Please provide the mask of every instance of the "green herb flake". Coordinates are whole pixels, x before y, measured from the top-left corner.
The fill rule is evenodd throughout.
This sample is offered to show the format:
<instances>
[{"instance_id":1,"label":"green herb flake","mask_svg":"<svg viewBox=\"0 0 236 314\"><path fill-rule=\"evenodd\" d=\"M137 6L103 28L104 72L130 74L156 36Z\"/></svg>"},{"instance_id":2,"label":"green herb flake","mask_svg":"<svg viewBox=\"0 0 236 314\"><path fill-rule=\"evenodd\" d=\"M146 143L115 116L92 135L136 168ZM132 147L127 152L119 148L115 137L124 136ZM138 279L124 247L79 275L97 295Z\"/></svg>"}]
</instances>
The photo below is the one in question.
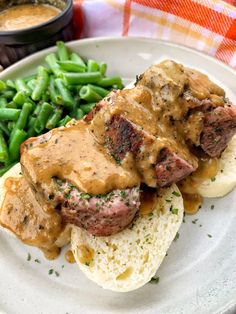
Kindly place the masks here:
<instances>
[{"instance_id":1,"label":"green herb flake","mask_svg":"<svg viewBox=\"0 0 236 314\"><path fill-rule=\"evenodd\" d=\"M214 208L214 205L211 205L211 210L215 209Z\"/></svg>"},{"instance_id":2,"label":"green herb flake","mask_svg":"<svg viewBox=\"0 0 236 314\"><path fill-rule=\"evenodd\" d=\"M61 268L64 269L65 265L62 265Z\"/></svg>"},{"instance_id":3,"label":"green herb flake","mask_svg":"<svg viewBox=\"0 0 236 314\"><path fill-rule=\"evenodd\" d=\"M178 215L178 210L179 212L178 208L174 208L171 204L170 210L172 213L173 214Z\"/></svg>"},{"instance_id":4,"label":"green herb flake","mask_svg":"<svg viewBox=\"0 0 236 314\"><path fill-rule=\"evenodd\" d=\"M212 177L211 180L213 182L217 179L214 177Z\"/></svg>"},{"instance_id":5,"label":"green herb flake","mask_svg":"<svg viewBox=\"0 0 236 314\"><path fill-rule=\"evenodd\" d=\"M41 263L39 259L37 259L33 260L37 263Z\"/></svg>"},{"instance_id":6,"label":"green herb flake","mask_svg":"<svg viewBox=\"0 0 236 314\"><path fill-rule=\"evenodd\" d=\"M164 200L169 203L172 201L169 199Z\"/></svg>"},{"instance_id":7,"label":"green herb flake","mask_svg":"<svg viewBox=\"0 0 236 314\"><path fill-rule=\"evenodd\" d=\"M48 272L49 275L52 275L54 271L54 269L50 269Z\"/></svg>"},{"instance_id":8,"label":"green herb flake","mask_svg":"<svg viewBox=\"0 0 236 314\"><path fill-rule=\"evenodd\" d=\"M199 220L197 219L191 221L193 222L191 223L195 224L197 224L195 223Z\"/></svg>"},{"instance_id":9,"label":"green herb flake","mask_svg":"<svg viewBox=\"0 0 236 314\"><path fill-rule=\"evenodd\" d=\"M60 274L56 271L55 272L56 277L59 277Z\"/></svg>"},{"instance_id":10,"label":"green herb flake","mask_svg":"<svg viewBox=\"0 0 236 314\"><path fill-rule=\"evenodd\" d=\"M211 238L212 238L212 235L211 234L207 234L208 237Z\"/></svg>"},{"instance_id":11,"label":"green herb flake","mask_svg":"<svg viewBox=\"0 0 236 314\"><path fill-rule=\"evenodd\" d=\"M177 197L180 197L182 195L176 191L173 191L172 194Z\"/></svg>"},{"instance_id":12,"label":"green herb flake","mask_svg":"<svg viewBox=\"0 0 236 314\"><path fill-rule=\"evenodd\" d=\"M30 261L31 259L31 254L29 252L27 256L27 261Z\"/></svg>"},{"instance_id":13,"label":"green herb flake","mask_svg":"<svg viewBox=\"0 0 236 314\"><path fill-rule=\"evenodd\" d=\"M160 279L159 277L152 277L150 281L149 282L149 283L154 284L158 284Z\"/></svg>"}]
</instances>

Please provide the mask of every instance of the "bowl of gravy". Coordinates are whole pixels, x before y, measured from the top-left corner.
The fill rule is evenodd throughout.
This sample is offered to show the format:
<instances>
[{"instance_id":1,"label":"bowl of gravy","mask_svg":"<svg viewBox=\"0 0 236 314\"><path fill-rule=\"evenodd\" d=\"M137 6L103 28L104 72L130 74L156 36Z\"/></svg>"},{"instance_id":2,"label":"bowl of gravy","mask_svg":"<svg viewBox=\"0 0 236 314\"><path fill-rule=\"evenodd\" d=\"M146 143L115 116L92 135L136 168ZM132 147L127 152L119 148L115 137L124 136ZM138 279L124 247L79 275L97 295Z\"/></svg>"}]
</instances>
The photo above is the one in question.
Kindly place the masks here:
<instances>
[{"instance_id":1,"label":"bowl of gravy","mask_svg":"<svg viewBox=\"0 0 236 314\"><path fill-rule=\"evenodd\" d=\"M54 45L57 40L68 41L74 39L74 31L72 19L73 11L73 0L6 0L0 0L0 64L5 68L26 56L44 48Z\"/></svg>"}]
</instances>

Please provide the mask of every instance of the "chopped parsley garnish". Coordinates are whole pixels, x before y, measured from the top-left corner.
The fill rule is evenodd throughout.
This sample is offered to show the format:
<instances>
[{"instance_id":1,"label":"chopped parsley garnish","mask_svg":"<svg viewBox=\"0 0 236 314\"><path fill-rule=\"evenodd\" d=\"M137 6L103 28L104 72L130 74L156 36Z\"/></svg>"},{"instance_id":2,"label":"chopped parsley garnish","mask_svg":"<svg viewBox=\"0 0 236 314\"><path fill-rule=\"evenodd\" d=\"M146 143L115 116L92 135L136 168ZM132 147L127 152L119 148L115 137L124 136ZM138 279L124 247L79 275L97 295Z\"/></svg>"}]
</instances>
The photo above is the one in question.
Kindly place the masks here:
<instances>
[{"instance_id":1,"label":"chopped parsley garnish","mask_svg":"<svg viewBox=\"0 0 236 314\"><path fill-rule=\"evenodd\" d=\"M173 214L178 215L178 208L174 208L171 204L170 210L172 213Z\"/></svg>"},{"instance_id":2,"label":"chopped parsley garnish","mask_svg":"<svg viewBox=\"0 0 236 314\"><path fill-rule=\"evenodd\" d=\"M48 272L49 275L53 274L54 270L52 269L51 268Z\"/></svg>"},{"instance_id":3,"label":"chopped parsley garnish","mask_svg":"<svg viewBox=\"0 0 236 314\"><path fill-rule=\"evenodd\" d=\"M212 177L211 180L213 182L217 179L214 177Z\"/></svg>"},{"instance_id":4,"label":"chopped parsley garnish","mask_svg":"<svg viewBox=\"0 0 236 314\"><path fill-rule=\"evenodd\" d=\"M173 191L172 194L177 197L180 197L181 196L180 193L176 192L178 191Z\"/></svg>"},{"instance_id":5,"label":"chopped parsley garnish","mask_svg":"<svg viewBox=\"0 0 236 314\"><path fill-rule=\"evenodd\" d=\"M150 281L149 282L149 283L154 284L158 284L160 279L159 277L152 277Z\"/></svg>"},{"instance_id":6,"label":"chopped parsley garnish","mask_svg":"<svg viewBox=\"0 0 236 314\"><path fill-rule=\"evenodd\" d=\"M31 259L31 254L29 252L27 256L27 261L30 261Z\"/></svg>"},{"instance_id":7,"label":"chopped parsley garnish","mask_svg":"<svg viewBox=\"0 0 236 314\"><path fill-rule=\"evenodd\" d=\"M169 199L164 200L169 203L172 201Z\"/></svg>"},{"instance_id":8,"label":"chopped parsley garnish","mask_svg":"<svg viewBox=\"0 0 236 314\"><path fill-rule=\"evenodd\" d=\"M197 224L195 223L199 220L197 219L191 221L193 222L191 223L195 224Z\"/></svg>"},{"instance_id":9,"label":"chopped parsley garnish","mask_svg":"<svg viewBox=\"0 0 236 314\"><path fill-rule=\"evenodd\" d=\"M208 237L211 238L212 238L212 235L211 234L207 234Z\"/></svg>"},{"instance_id":10,"label":"chopped parsley garnish","mask_svg":"<svg viewBox=\"0 0 236 314\"><path fill-rule=\"evenodd\" d=\"M211 210L215 209L214 208L214 205L211 205Z\"/></svg>"},{"instance_id":11,"label":"chopped parsley garnish","mask_svg":"<svg viewBox=\"0 0 236 314\"><path fill-rule=\"evenodd\" d=\"M61 268L64 269L65 265L62 265Z\"/></svg>"},{"instance_id":12,"label":"chopped parsley garnish","mask_svg":"<svg viewBox=\"0 0 236 314\"><path fill-rule=\"evenodd\" d=\"M60 274L56 271L55 270L55 274L58 278Z\"/></svg>"},{"instance_id":13,"label":"chopped parsley garnish","mask_svg":"<svg viewBox=\"0 0 236 314\"><path fill-rule=\"evenodd\" d=\"M83 199L90 199L92 196L90 194L86 193L81 193L80 198Z\"/></svg>"},{"instance_id":14,"label":"chopped parsley garnish","mask_svg":"<svg viewBox=\"0 0 236 314\"><path fill-rule=\"evenodd\" d=\"M39 259L37 259L33 260L37 263L41 263Z\"/></svg>"}]
</instances>

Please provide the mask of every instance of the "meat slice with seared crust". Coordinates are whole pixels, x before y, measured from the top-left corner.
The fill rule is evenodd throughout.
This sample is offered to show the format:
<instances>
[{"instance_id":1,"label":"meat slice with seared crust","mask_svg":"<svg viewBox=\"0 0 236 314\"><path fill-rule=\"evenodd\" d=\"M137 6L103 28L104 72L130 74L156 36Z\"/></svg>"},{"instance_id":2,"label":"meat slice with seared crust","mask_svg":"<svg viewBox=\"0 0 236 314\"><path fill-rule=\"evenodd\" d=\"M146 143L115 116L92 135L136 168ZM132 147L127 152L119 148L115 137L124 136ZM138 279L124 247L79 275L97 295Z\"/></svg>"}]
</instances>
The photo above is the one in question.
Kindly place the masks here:
<instances>
[{"instance_id":1,"label":"meat slice with seared crust","mask_svg":"<svg viewBox=\"0 0 236 314\"><path fill-rule=\"evenodd\" d=\"M204 124L203 129L201 134L200 145L203 150L211 157L218 157L226 147L229 141L236 132L236 107L230 106L218 107L206 113L204 117Z\"/></svg>"},{"instance_id":2,"label":"meat slice with seared crust","mask_svg":"<svg viewBox=\"0 0 236 314\"><path fill-rule=\"evenodd\" d=\"M56 188L54 189L58 192L51 196L56 204L56 208L60 211L63 221L67 223L71 223L85 229L90 233L97 236L108 236L116 233L122 230L131 223L140 205L140 193L139 188L135 187L130 189L120 190L115 190L105 195L100 195L94 196L81 192L76 188L67 183L60 180L55 180Z\"/></svg>"},{"instance_id":3,"label":"meat slice with seared crust","mask_svg":"<svg viewBox=\"0 0 236 314\"><path fill-rule=\"evenodd\" d=\"M195 169L193 166L184 159L179 156L175 153L174 153L167 148L163 148L165 149L162 149L158 157L157 162L155 166L155 168L157 183L158 187L163 187L179 181L193 172Z\"/></svg>"},{"instance_id":4,"label":"meat slice with seared crust","mask_svg":"<svg viewBox=\"0 0 236 314\"><path fill-rule=\"evenodd\" d=\"M149 171L151 170L155 179L155 186L158 187L168 186L172 183L177 182L188 175L196 169L196 165L192 164L174 150L174 146L171 150L169 142L158 143L158 139L157 139L141 129L136 125L132 123L127 119L121 116L113 116L111 120L107 123L106 138L106 144L112 156L119 162L124 159L127 153L131 153L135 156L136 164L140 162L144 154L146 162L150 156L149 152L155 152L154 159L150 159L150 167ZM152 186L152 185L145 181L146 184ZM168 145L168 149L165 145Z\"/></svg>"},{"instance_id":5,"label":"meat slice with seared crust","mask_svg":"<svg viewBox=\"0 0 236 314\"><path fill-rule=\"evenodd\" d=\"M139 149L142 144L144 135L143 132L137 130L133 124L122 116L115 115L107 122L106 137L106 144L112 156L118 161L122 160L128 152L135 154L137 154Z\"/></svg>"}]
</instances>

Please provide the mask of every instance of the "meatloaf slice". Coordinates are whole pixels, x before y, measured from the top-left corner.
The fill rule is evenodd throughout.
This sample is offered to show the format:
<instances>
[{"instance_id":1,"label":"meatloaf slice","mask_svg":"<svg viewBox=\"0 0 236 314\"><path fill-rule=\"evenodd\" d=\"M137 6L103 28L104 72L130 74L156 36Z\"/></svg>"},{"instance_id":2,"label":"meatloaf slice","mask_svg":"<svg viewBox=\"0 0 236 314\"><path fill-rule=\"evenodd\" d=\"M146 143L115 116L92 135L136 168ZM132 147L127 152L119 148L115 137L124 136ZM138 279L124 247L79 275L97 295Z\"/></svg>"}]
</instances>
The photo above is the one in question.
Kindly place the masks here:
<instances>
[{"instance_id":1,"label":"meatloaf slice","mask_svg":"<svg viewBox=\"0 0 236 314\"><path fill-rule=\"evenodd\" d=\"M68 183L60 180L54 180L56 185L56 194L52 196L57 205L56 208L60 210L63 221L70 223L83 228L93 235L100 236L108 236L116 233L124 229L127 225L131 223L140 205L140 192L138 187L122 190L115 190L105 195L101 195L93 196L89 194L83 193Z\"/></svg>"},{"instance_id":2,"label":"meatloaf slice","mask_svg":"<svg viewBox=\"0 0 236 314\"><path fill-rule=\"evenodd\" d=\"M218 157L223 151L226 147L229 141L236 132L236 107L229 105L222 107L218 107L206 113L204 118L204 122L203 129L201 134L200 143L201 148L211 157Z\"/></svg>"}]
</instances>

